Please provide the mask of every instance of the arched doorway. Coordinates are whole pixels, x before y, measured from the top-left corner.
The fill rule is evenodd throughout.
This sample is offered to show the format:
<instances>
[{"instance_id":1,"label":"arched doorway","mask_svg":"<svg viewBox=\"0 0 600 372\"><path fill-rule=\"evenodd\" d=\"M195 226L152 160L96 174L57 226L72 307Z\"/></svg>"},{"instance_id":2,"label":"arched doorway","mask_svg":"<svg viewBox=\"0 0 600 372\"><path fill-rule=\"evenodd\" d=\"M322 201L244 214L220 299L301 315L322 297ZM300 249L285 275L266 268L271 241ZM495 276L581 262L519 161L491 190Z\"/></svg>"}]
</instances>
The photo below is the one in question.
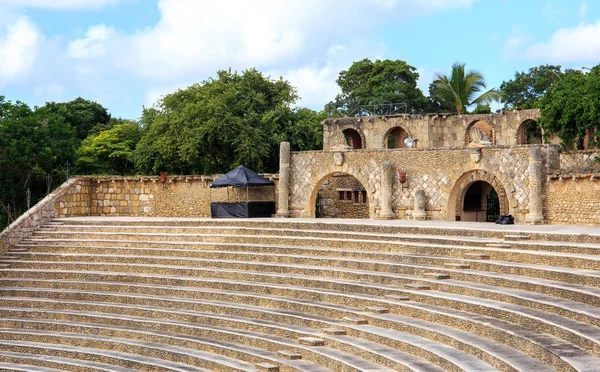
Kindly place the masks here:
<instances>
[{"instance_id":1,"label":"arched doorway","mask_svg":"<svg viewBox=\"0 0 600 372\"><path fill-rule=\"evenodd\" d=\"M397 148L405 148L404 140L409 137L407 131L400 127L393 127L388 131L384 137L384 148L394 149Z\"/></svg>"},{"instance_id":2,"label":"arched doorway","mask_svg":"<svg viewBox=\"0 0 600 372\"><path fill-rule=\"evenodd\" d=\"M346 128L348 129L343 130L343 133L349 146L353 149L359 149L363 148L363 143L362 138L360 134L357 130L350 128Z\"/></svg>"},{"instance_id":3,"label":"arched doorway","mask_svg":"<svg viewBox=\"0 0 600 372\"><path fill-rule=\"evenodd\" d=\"M489 142L495 143L495 134L493 126L487 122L483 120L479 120L471 123L467 128L465 134L465 145L469 145L473 140L470 133L471 129L475 127L481 130L486 137Z\"/></svg>"},{"instance_id":4,"label":"arched doorway","mask_svg":"<svg viewBox=\"0 0 600 372\"><path fill-rule=\"evenodd\" d=\"M530 144L543 144L542 132L540 127L538 123L534 120L525 120L519 127L517 133L517 144L521 145Z\"/></svg>"},{"instance_id":5,"label":"arched doorway","mask_svg":"<svg viewBox=\"0 0 600 372\"><path fill-rule=\"evenodd\" d=\"M456 221L493 222L501 215L509 214L509 205L505 189L498 179L488 172L484 170L474 170L464 173L456 182L450 194L447 212L447 217L449 221Z\"/></svg>"},{"instance_id":6,"label":"arched doorway","mask_svg":"<svg viewBox=\"0 0 600 372\"><path fill-rule=\"evenodd\" d=\"M488 222L493 222L500 217L500 208L498 194L490 183L483 181L477 181L472 183L466 191L463 202L463 206L461 216L461 221Z\"/></svg>"},{"instance_id":7,"label":"arched doorway","mask_svg":"<svg viewBox=\"0 0 600 372\"><path fill-rule=\"evenodd\" d=\"M337 172L326 176L316 185L311 199L312 211L311 215L317 218L344 218L369 219L369 196L366 190L360 181L355 177L347 173Z\"/></svg>"}]
</instances>

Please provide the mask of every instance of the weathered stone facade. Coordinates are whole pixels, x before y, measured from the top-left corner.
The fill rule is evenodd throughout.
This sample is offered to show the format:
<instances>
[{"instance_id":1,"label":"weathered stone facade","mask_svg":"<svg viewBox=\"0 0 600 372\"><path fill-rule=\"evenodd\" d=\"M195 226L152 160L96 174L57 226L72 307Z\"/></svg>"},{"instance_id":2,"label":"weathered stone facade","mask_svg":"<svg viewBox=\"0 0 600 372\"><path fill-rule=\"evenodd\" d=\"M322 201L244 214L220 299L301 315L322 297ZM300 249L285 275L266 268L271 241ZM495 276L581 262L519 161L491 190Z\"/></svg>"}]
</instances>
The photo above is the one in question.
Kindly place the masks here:
<instances>
[{"instance_id":1,"label":"weathered stone facade","mask_svg":"<svg viewBox=\"0 0 600 372\"><path fill-rule=\"evenodd\" d=\"M591 176L600 172L600 163L595 161L599 154L591 150L562 153L557 145L521 144L539 142L539 137L526 138L525 127L540 116L538 110L524 110L499 114L450 116L444 115L401 115L385 117L370 117L329 119L324 122L324 151L291 152L286 164L288 183L285 213L294 217L314 217L317 192L325 188L336 189L328 180L332 174L340 184L342 174L360 184L366 191L368 202L368 217L381 219L400 218L454 220L481 220L478 215L464 208L467 191L475 182L482 181L488 193L492 188L497 194L498 214L512 214L519 223L586 223L599 224L600 205L595 196L585 197L586 192L597 190L600 178ZM580 178L571 210L567 208L569 201L569 189L556 183L562 174L573 174ZM331 217L332 211L344 212L344 200L329 198L327 217ZM400 145L406 136L419 140L417 148L387 148L389 144ZM580 207L586 211L584 216L568 217ZM399 171L407 172L406 183L399 183ZM342 132L351 146L344 146Z\"/></svg>"},{"instance_id":2,"label":"weathered stone facade","mask_svg":"<svg viewBox=\"0 0 600 372\"><path fill-rule=\"evenodd\" d=\"M540 115L539 110L523 110L519 111L510 111L499 114L467 115L458 116L443 114L379 116L365 117L335 118L328 119L323 122L323 150L333 149L335 133L340 131L357 132L363 149L380 149L387 148L388 136L395 131L402 136L396 129L401 128L407 136L418 140L417 146L431 148L464 146L469 144L469 131L473 126L481 128L493 145L516 145L527 144L528 140L523 134L523 128L528 121L537 121Z\"/></svg>"}]
</instances>

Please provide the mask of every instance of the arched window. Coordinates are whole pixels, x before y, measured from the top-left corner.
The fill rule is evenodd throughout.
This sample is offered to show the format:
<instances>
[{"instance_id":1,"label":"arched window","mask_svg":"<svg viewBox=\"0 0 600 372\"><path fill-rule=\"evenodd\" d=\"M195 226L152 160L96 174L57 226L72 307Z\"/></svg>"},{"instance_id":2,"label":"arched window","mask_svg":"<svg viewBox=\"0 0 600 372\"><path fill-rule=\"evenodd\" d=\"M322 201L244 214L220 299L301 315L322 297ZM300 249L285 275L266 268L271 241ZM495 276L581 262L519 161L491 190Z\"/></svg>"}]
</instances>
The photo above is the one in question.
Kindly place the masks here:
<instances>
[{"instance_id":1,"label":"arched window","mask_svg":"<svg viewBox=\"0 0 600 372\"><path fill-rule=\"evenodd\" d=\"M403 128L399 127L392 127L387 133L384 138L384 148L394 149L397 148L405 148L404 140L408 137L408 133Z\"/></svg>"},{"instance_id":2,"label":"arched window","mask_svg":"<svg viewBox=\"0 0 600 372\"><path fill-rule=\"evenodd\" d=\"M520 124L517 134L517 144L523 145L526 144L542 144L543 142L541 129L538 124L535 120L527 120Z\"/></svg>"},{"instance_id":3,"label":"arched window","mask_svg":"<svg viewBox=\"0 0 600 372\"><path fill-rule=\"evenodd\" d=\"M344 135L349 146L354 149L359 149L363 148L362 144L362 140L360 135L358 131L354 129L350 128L343 130Z\"/></svg>"},{"instance_id":4,"label":"arched window","mask_svg":"<svg viewBox=\"0 0 600 372\"><path fill-rule=\"evenodd\" d=\"M466 131L465 138L465 145L469 144L473 141L471 137L470 132L473 127L476 127L481 130L486 137L489 142L495 143L494 133L494 129L492 125L487 122L483 120L479 120L472 123L468 126Z\"/></svg>"}]
</instances>

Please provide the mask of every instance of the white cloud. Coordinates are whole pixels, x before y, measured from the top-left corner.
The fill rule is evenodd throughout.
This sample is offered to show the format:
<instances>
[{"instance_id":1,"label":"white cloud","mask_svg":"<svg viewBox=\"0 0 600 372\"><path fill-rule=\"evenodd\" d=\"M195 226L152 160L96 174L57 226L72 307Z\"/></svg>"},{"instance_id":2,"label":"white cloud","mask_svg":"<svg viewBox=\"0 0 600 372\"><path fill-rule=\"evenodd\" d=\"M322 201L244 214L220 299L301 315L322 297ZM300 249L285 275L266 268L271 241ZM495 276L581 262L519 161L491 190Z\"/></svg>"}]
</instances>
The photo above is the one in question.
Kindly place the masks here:
<instances>
[{"instance_id":1,"label":"white cloud","mask_svg":"<svg viewBox=\"0 0 600 372\"><path fill-rule=\"evenodd\" d=\"M90 8L97 8L118 3L121 0L0 0L0 7L23 8L33 8L56 9L64 10Z\"/></svg>"},{"instance_id":2,"label":"white cloud","mask_svg":"<svg viewBox=\"0 0 600 372\"><path fill-rule=\"evenodd\" d=\"M102 25L97 25L90 28L87 32L85 38L72 41L68 47L68 53L70 57L80 59L103 56L106 54L106 45L110 38L116 34L113 28Z\"/></svg>"},{"instance_id":3,"label":"white cloud","mask_svg":"<svg viewBox=\"0 0 600 372\"><path fill-rule=\"evenodd\" d=\"M283 66L303 66L315 63L324 63L324 57L331 46L336 44L342 39L368 38L371 31L379 24L394 22L428 12L455 7L470 6L474 0L378 0L371 2L356 0L345 1L333 0L265 0L258 2L243 0L204 2L193 0L160 0L158 4L162 19L153 27L131 34L121 34L111 40L102 40L103 48L113 48L114 52L107 55L131 55L127 60L107 61L102 63L117 63L119 68L126 68L142 78L168 82L213 73L216 69L230 67L241 69L249 67L264 69L279 69ZM90 36L91 28L85 38L76 41L77 45L85 43L96 43Z\"/></svg>"},{"instance_id":4,"label":"white cloud","mask_svg":"<svg viewBox=\"0 0 600 372\"><path fill-rule=\"evenodd\" d=\"M12 82L20 80L29 73L34 64L38 53L41 36L36 27L26 18L20 18L15 21L7 25L4 29L0 29L0 87Z\"/></svg>"},{"instance_id":5,"label":"white cloud","mask_svg":"<svg viewBox=\"0 0 600 372\"><path fill-rule=\"evenodd\" d=\"M28 18L14 17L32 8L51 10L87 10L123 3L123 0L0 0L0 86L27 84L39 101L59 97L69 98L74 92L110 105L115 102L119 105L150 105L163 95L213 76L216 70L230 67L239 71L253 66L275 77L283 76L299 89L301 105L320 108L338 93L336 81L339 71L348 68L353 61L367 57L372 59L385 57L385 45L374 41L374 32L387 23L395 23L443 10L469 7L477 0L251 0L200 1L196 0L157 0L161 18L155 25L129 33L118 31L109 24L98 24L90 27L75 38L65 41L64 34L47 39ZM141 91L143 99L134 94Z\"/></svg>"},{"instance_id":6,"label":"white cloud","mask_svg":"<svg viewBox=\"0 0 600 372\"><path fill-rule=\"evenodd\" d=\"M269 74L274 77L282 76L298 89L298 92L301 98L298 103L299 106L310 107L316 109L322 109L325 104L334 99L340 91L339 87L336 82L340 71L348 69L354 61L366 58L374 59L384 59L387 51L386 45L379 43L374 43L364 40L357 40L345 45L335 45L329 48L326 54L326 59L324 63L320 65L315 63L288 69L279 74L278 70Z\"/></svg>"},{"instance_id":7,"label":"white cloud","mask_svg":"<svg viewBox=\"0 0 600 372\"><path fill-rule=\"evenodd\" d=\"M539 60L562 63L567 62L595 62L600 60L600 19L594 24L581 24L572 28L561 28L554 33L547 42L541 42L530 45L525 48L522 53L523 57L528 59Z\"/></svg>"}]
</instances>

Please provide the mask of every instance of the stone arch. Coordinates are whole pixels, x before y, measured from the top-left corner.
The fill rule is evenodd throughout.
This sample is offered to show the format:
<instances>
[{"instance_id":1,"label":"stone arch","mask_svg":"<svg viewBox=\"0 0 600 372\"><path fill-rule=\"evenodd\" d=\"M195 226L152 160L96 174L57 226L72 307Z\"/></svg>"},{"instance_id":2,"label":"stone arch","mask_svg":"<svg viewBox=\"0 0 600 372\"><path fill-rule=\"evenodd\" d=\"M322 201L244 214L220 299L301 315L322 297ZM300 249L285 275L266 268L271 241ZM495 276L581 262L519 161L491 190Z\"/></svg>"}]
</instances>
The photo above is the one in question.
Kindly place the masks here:
<instances>
[{"instance_id":1,"label":"stone arch","mask_svg":"<svg viewBox=\"0 0 600 372\"><path fill-rule=\"evenodd\" d=\"M532 119L526 119L519 125L516 136L516 142L518 145L533 144L542 144L543 140L542 131L537 121Z\"/></svg>"},{"instance_id":2,"label":"stone arch","mask_svg":"<svg viewBox=\"0 0 600 372\"><path fill-rule=\"evenodd\" d=\"M501 215L509 214L510 212L508 197L506 189L499 179L486 170L477 169L466 172L458 178L450 194L447 211L447 219L450 221L454 221L458 220L457 217L462 217L463 213L464 199L467 192L471 186L478 181L482 181L491 185L498 195Z\"/></svg>"},{"instance_id":3,"label":"stone arch","mask_svg":"<svg viewBox=\"0 0 600 372\"><path fill-rule=\"evenodd\" d=\"M399 126L394 126L389 129L385 134L383 140L382 148L405 148L404 139L410 137L409 133L403 128ZM393 141L394 147L390 147L389 144Z\"/></svg>"},{"instance_id":4,"label":"stone arch","mask_svg":"<svg viewBox=\"0 0 600 372\"><path fill-rule=\"evenodd\" d=\"M489 141L493 144L496 142L496 136L495 129L493 125L484 120L475 120L468 125L465 132L465 145L469 145L472 141L470 131L473 127L477 127L485 134Z\"/></svg>"},{"instance_id":5,"label":"stone arch","mask_svg":"<svg viewBox=\"0 0 600 372\"><path fill-rule=\"evenodd\" d=\"M330 178L335 175L344 175L349 176L355 179L362 187L365 192L368 215L371 216L373 212L372 212L375 202L373 195L369 190L368 186L368 182L360 176L353 175L349 173L341 171L336 170L334 171L329 171L325 174L319 178L312 188L309 200L308 213L308 217L312 218L316 218L316 203L317 197L322 186L324 182Z\"/></svg>"},{"instance_id":6,"label":"stone arch","mask_svg":"<svg viewBox=\"0 0 600 372\"><path fill-rule=\"evenodd\" d=\"M353 149L361 149L365 148L366 141L364 135L360 131L355 128L348 127L342 130L343 133L346 138L348 145Z\"/></svg>"}]
</instances>

